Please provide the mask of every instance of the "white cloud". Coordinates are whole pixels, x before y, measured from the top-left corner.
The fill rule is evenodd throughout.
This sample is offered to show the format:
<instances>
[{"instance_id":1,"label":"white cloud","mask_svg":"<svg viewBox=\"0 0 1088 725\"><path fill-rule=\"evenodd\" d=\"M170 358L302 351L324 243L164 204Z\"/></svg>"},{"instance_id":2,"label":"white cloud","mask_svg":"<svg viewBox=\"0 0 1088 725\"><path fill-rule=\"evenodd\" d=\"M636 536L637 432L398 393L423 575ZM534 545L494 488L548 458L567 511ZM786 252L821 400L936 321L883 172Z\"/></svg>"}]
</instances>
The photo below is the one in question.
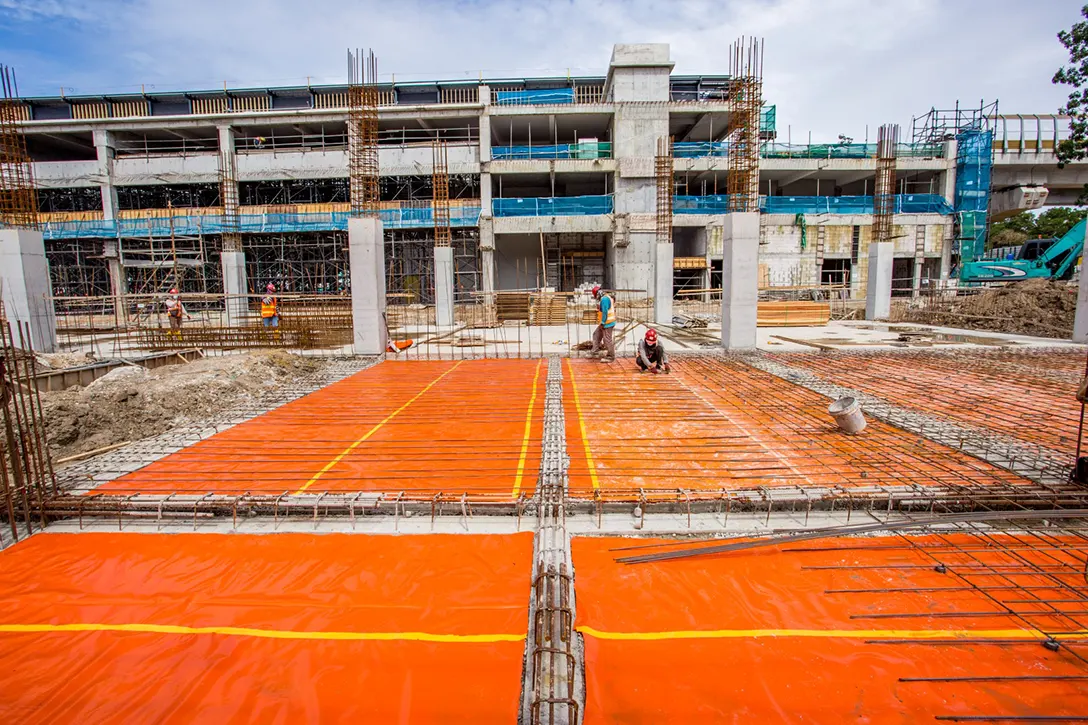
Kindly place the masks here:
<instances>
[{"instance_id":1,"label":"white cloud","mask_svg":"<svg viewBox=\"0 0 1088 725\"><path fill-rule=\"evenodd\" d=\"M781 134L790 126L794 139L833 140L840 132L859 138L885 121L904 123L931 107L998 99L1008 112L1054 113L1066 94L1049 80L1066 55L1054 35L1078 19L1079 2L1039 2L1028 13L1020 0L751 0L401 0L395 3L361 0L187 0L182 5L164 0L66 0L0 0L0 9L70 18L94 14L103 23L100 44L93 57L72 59L83 92L134 90L144 83L159 89L293 84L343 81L346 47L374 47L382 75L405 79L605 73L613 42L669 42L679 74L727 73L727 45L742 34L765 37L765 98L777 105ZM19 68L22 78L33 81L33 68Z\"/></svg>"}]
</instances>

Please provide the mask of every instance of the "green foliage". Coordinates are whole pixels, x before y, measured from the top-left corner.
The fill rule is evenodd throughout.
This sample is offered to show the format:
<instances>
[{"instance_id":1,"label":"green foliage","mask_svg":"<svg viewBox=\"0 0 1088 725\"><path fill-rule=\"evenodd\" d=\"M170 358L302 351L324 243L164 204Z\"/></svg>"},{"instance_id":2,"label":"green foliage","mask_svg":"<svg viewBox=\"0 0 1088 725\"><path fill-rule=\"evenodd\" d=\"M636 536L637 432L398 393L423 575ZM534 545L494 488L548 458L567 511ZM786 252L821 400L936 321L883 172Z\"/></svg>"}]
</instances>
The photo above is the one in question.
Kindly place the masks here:
<instances>
[{"instance_id":1,"label":"green foliage","mask_svg":"<svg viewBox=\"0 0 1088 725\"><path fill-rule=\"evenodd\" d=\"M1068 207L1051 207L1035 218L1035 236L1047 237L1061 237L1065 234L1082 219L1088 216L1088 209L1076 209Z\"/></svg>"},{"instance_id":2,"label":"green foliage","mask_svg":"<svg viewBox=\"0 0 1088 725\"><path fill-rule=\"evenodd\" d=\"M1017 245L1030 238L1060 238L1082 219L1088 216L1088 209L1077 209L1066 207L1052 207L1038 215L1022 212L1002 221L996 222L991 226L989 238L991 248Z\"/></svg>"},{"instance_id":3,"label":"green foliage","mask_svg":"<svg viewBox=\"0 0 1088 725\"><path fill-rule=\"evenodd\" d=\"M1080 10L1085 21L1075 23L1070 30L1059 32L1057 37L1069 54L1069 63L1061 67L1053 77L1052 82L1061 85L1069 85L1072 89L1066 103L1059 112L1070 116L1070 138L1058 144L1057 155L1061 164L1088 158L1088 70L1088 4Z\"/></svg>"}]
</instances>

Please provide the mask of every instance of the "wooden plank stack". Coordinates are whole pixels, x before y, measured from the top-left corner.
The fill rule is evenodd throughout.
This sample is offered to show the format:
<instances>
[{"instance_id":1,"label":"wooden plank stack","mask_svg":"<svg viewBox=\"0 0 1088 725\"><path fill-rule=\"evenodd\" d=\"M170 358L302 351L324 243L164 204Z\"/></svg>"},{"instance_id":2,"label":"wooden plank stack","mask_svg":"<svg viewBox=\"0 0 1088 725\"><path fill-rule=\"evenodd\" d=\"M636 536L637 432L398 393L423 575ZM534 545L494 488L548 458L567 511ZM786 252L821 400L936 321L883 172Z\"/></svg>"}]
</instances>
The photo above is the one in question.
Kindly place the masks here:
<instances>
[{"instance_id":1,"label":"wooden plank stack","mask_svg":"<svg viewBox=\"0 0 1088 725\"><path fill-rule=\"evenodd\" d=\"M517 320L528 321L529 317L530 297L529 293L519 292L497 292L495 296L496 302L496 317L499 322L504 322L510 320Z\"/></svg>"},{"instance_id":2,"label":"wooden plank stack","mask_svg":"<svg viewBox=\"0 0 1088 725\"><path fill-rule=\"evenodd\" d=\"M794 327L821 326L827 324L830 319L830 302L800 301L759 301L757 311L757 327Z\"/></svg>"},{"instance_id":3,"label":"wooden plank stack","mask_svg":"<svg viewBox=\"0 0 1088 725\"><path fill-rule=\"evenodd\" d=\"M565 296L552 294L537 294L532 296L530 307L529 324L536 326L562 326L566 324L566 317L567 309Z\"/></svg>"}]
</instances>

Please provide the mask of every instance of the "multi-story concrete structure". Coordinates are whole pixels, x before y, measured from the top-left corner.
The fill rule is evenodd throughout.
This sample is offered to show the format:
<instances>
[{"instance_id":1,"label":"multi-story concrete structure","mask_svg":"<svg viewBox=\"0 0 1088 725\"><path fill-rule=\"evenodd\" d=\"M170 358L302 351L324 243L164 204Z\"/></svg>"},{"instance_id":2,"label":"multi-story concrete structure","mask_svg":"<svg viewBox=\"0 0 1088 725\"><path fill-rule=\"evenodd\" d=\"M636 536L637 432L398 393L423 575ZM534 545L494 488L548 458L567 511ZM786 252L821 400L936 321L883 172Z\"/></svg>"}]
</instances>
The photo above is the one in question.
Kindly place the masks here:
<instances>
[{"instance_id":1,"label":"multi-story concrete structure","mask_svg":"<svg viewBox=\"0 0 1088 725\"><path fill-rule=\"evenodd\" d=\"M458 289L464 292L548 286L566 290L598 279L615 288L654 291L655 194L654 155L659 138L674 138L674 261L676 286L717 287L723 254L728 166L725 138L730 122L727 76L675 76L667 45L616 45L606 75L600 77L403 83L382 86L379 140L389 291L430 302L431 142L438 137L448 144ZM47 244L57 295L152 291L166 279L148 272L170 268L183 284L218 291L233 265L244 264L251 289L271 279L299 291L343 289L349 276L344 239L348 209L347 88L325 86L27 99L24 124L44 213ZM765 106L762 125L761 196L759 275L763 285L809 285L844 280L856 291L865 286L876 163L871 145L794 146L774 142L774 106ZM896 286L917 289L924 280L948 278L956 250L956 140L931 136L925 143L902 143L897 160L897 211L894 224ZM1052 151L1062 132L1056 119L1051 133L1040 120L1033 147L1023 124L1011 147L1007 119L999 126L993 163L995 186L1008 191L1059 181L1071 189L1083 184L1083 170L1057 170ZM219 255L224 213L239 220L244 256Z\"/></svg>"}]
</instances>

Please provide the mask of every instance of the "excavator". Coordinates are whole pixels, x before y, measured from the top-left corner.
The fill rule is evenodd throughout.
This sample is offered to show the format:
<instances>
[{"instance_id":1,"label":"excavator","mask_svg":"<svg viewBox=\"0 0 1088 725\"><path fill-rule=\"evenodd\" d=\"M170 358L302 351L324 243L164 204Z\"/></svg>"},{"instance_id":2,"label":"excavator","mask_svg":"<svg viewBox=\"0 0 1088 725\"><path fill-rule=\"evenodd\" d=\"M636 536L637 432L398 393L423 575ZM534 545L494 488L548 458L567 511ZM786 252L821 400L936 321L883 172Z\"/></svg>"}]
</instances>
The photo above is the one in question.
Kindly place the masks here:
<instances>
[{"instance_id":1,"label":"excavator","mask_svg":"<svg viewBox=\"0 0 1088 725\"><path fill-rule=\"evenodd\" d=\"M959 276L961 282L973 283L998 281L1003 282L1042 278L1056 280L1069 280L1081 256L1088 219L1079 222L1060 238L1027 240L1013 255L1011 259L980 259L961 262Z\"/></svg>"}]
</instances>

